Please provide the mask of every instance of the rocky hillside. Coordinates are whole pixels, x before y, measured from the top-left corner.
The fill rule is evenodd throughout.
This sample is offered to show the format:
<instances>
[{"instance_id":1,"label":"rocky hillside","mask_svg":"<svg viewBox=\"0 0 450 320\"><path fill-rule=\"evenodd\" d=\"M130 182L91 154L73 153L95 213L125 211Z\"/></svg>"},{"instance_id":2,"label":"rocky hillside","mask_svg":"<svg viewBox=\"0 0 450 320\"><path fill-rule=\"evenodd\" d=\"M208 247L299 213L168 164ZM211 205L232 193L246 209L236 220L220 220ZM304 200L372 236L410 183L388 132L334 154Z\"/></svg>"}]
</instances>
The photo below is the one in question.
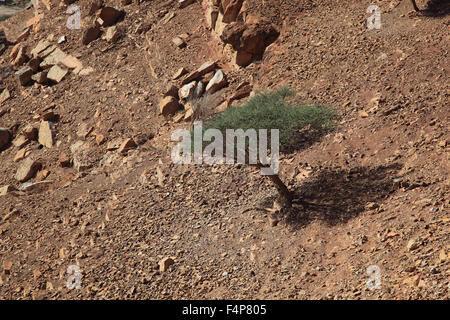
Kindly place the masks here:
<instances>
[{"instance_id":1,"label":"rocky hillside","mask_svg":"<svg viewBox=\"0 0 450 320\"><path fill-rule=\"evenodd\" d=\"M416 1L424 12L414 12L410 1L260 0L44 0L0 23L0 298L9 299L450 299L449 84L449 5L444 1ZM256 170L238 165L174 165L170 159L174 129L190 127L191 122L239 105L258 91L275 88L285 84L297 89L298 100L335 107L341 114L335 130L322 137L308 137L291 153L281 155L280 176L303 203L289 209L277 208L276 189ZM378 4L381 14L381 29L367 29L368 6ZM79 289L72 287L73 276L80 278ZM79 267L79 274L71 273L74 265ZM379 279L375 289L369 279Z\"/></svg>"}]
</instances>

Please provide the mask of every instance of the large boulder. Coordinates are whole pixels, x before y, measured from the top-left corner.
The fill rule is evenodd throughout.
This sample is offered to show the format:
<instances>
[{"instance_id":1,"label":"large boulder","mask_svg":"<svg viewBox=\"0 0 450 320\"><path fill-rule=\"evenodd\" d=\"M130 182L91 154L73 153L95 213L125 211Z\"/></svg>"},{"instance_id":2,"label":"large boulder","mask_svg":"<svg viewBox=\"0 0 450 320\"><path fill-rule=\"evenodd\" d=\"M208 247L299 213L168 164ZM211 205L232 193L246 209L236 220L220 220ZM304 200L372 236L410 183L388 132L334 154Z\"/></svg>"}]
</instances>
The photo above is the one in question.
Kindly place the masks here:
<instances>
[{"instance_id":1,"label":"large boulder","mask_svg":"<svg viewBox=\"0 0 450 320\"><path fill-rule=\"evenodd\" d=\"M235 63L240 66L245 66L253 61L261 58L267 46L274 42L278 38L279 34L278 30L268 21L264 20L260 20L251 24L247 24L240 22L234 22L226 25L220 38L225 44L230 44L236 52L235 59Z\"/></svg>"}]
</instances>

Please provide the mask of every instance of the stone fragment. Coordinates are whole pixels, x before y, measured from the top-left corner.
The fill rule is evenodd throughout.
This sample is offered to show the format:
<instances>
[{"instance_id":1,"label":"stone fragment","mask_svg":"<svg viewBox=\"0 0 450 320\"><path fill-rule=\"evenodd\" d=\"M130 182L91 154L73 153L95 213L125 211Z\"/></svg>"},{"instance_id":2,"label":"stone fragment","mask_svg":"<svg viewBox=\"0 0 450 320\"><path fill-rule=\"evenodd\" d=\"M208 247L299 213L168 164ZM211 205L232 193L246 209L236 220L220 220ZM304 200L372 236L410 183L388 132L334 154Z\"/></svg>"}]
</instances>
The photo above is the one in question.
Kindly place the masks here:
<instances>
[{"instance_id":1,"label":"stone fragment","mask_svg":"<svg viewBox=\"0 0 450 320\"><path fill-rule=\"evenodd\" d=\"M179 89L178 95L180 99L188 99L193 96L193 94L197 85L197 81L193 81L185 85Z\"/></svg>"},{"instance_id":2,"label":"stone fragment","mask_svg":"<svg viewBox=\"0 0 450 320\"><path fill-rule=\"evenodd\" d=\"M38 129L36 128L31 125L27 125L22 131L22 135L26 137L29 140L35 140L37 137L38 133Z\"/></svg>"},{"instance_id":3,"label":"stone fragment","mask_svg":"<svg viewBox=\"0 0 450 320\"><path fill-rule=\"evenodd\" d=\"M118 26L111 26L106 30L105 39L107 41L113 43L117 41L120 37L121 35L121 31L116 27Z\"/></svg>"},{"instance_id":4,"label":"stone fragment","mask_svg":"<svg viewBox=\"0 0 450 320\"><path fill-rule=\"evenodd\" d=\"M227 83L227 81L224 74L222 70L218 70L208 84L206 88L206 91L209 93L213 93L219 90L224 87Z\"/></svg>"},{"instance_id":5,"label":"stone fragment","mask_svg":"<svg viewBox=\"0 0 450 320\"><path fill-rule=\"evenodd\" d=\"M179 68L181 69L178 69L176 73L172 76L172 80L176 80L179 79L179 78L189 72L183 67Z\"/></svg>"},{"instance_id":6,"label":"stone fragment","mask_svg":"<svg viewBox=\"0 0 450 320\"><path fill-rule=\"evenodd\" d=\"M167 271L170 266L174 264L174 260L171 258L163 258L159 263L159 268L161 272L163 272Z\"/></svg>"},{"instance_id":7,"label":"stone fragment","mask_svg":"<svg viewBox=\"0 0 450 320\"><path fill-rule=\"evenodd\" d=\"M122 11L117 9L113 7L103 7L100 12L99 17L103 22L100 24L102 27L106 27L110 26L114 24L122 17L123 13Z\"/></svg>"},{"instance_id":8,"label":"stone fragment","mask_svg":"<svg viewBox=\"0 0 450 320\"><path fill-rule=\"evenodd\" d=\"M46 56L40 64L39 66L43 69L47 69L57 64L66 58L67 54L62 51L61 49L57 48L55 48L50 54Z\"/></svg>"},{"instance_id":9,"label":"stone fragment","mask_svg":"<svg viewBox=\"0 0 450 320\"><path fill-rule=\"evenodd\" d=\"M20 182L24 182L30 179L34 176L41 166L41 164L31 158L27 158L21 162L19 167L14 178Z\"/></svg>"},{"instance_id":10,"label":"stone fragment","mask_svg":"<svg viewBox=\"0 0 450 320\"><path fill-rule=\"evenodd\" d=\"M93 26L95 27L91 27L85 30L82 37L82 44L87 45L98 38L100 34L101 30L99 26Z\"/></svg>"},{"instance_id":11,"label":"stone fragment","mask_svg":"<svg viewBox=\"0 0 450 320\"><path fill-rule=\"evenodd\" d=\"M2 150L9 144L11 137L10 131L5 128L1 128L0 126L0 150Z\"/></svg>"},{"instance_id":12,"label":"stone fragment","mask_svg":"<svg viewBox=\"0 0 450 320\"><path fill-rule=\"evenodd\" d=\"M176 37L172 39L172 41L179 49L180 47L180 49L185 47L186 46L186 42L183 39L179 37Z\"/></svg>"},{"instance_id":13,"label":"stone fragment","mask_svg":"<svg viewBox=\"0 0 450 320\"><path fill-rule=\"evenodd\" d=\"M44 39L43 38L31 52L32 57L36 57L40 55L39 54L51 46L51 43L48 41Z\"/></svg>"},{"instance_id":14,"label":"stone fragment","mask_svg":"<svg viewBox=\"0 0 450 320\"><path fill-rule=\"evenodd\" d=\"M54 143L54 140L52 128L53 126L51 122L47 121L42 121L40 125L38 136L38 142L48 148L52 147Z\"/></svg>"},{"instance_id":15,"label":"stone fragment","mask_svg":"<svg viewBox=\"0 0 450 320\"><path fill-rule=\"evenodd\" d=\"M16 191L17 189L10 185L5 185L7 186L0 187L0 196L4 196L9 193L13 191Z\"/></svg>"},{"instance_id":16,"label":"stone fragment","mask_svg":"<svg viewBox=\"0 0 450 320\"><path fill-rule=\"evenodd\" d=\"M120 146L118 150L119 153L126 153L129 149L136 148L137 146L137 145L133 139L128 138L123 141L123 142Z\"/></svg>"},{"instance_id":17,"label":"stone fragment","mask_svg":"<svg viewBox=\"0 0 450 320\"><path fill-rule=\"evenodd\" d=\"M44 84L48 82L49 81L47 77L48 71L49 70L43 70L45 71L39 72L37 73L32 76L32 80L40 84Z\"/></svg>"},{"instance_id":18,"label":"stone fragment","mask_svg":"<svg viewBox=\"0 0 450 320\"><path fill-rule=\"evenodd\" d=\"M60 166L63 167L70 167L71 161L69 157L66 153L65 154L64 152L60 154L58 160Z\"/></svg>"},{"instance_id":19,"label":"stone fragment","mask_svg":"<svg viewBox=\"0 0 450 320\"><path fill-rule=\"evenodd\" d=\"M25 66L23 67L15 73L15 75L21 85L24 86L31 82L33 73L32 69L28 66Z\"/></svg>"},{"instance_id":20,"label":"stone fragment","mask_svg":"<svg viewBox=\"0 0 450 320\"><path fill-rule=\"evenodd\" d=\"M52 81L56 83L58 83L67 75L68 71L68 69L60 67L59 65L54 65L54 66L50 68L47 74L47 78Z\"/></svg>"},{"instance_id":21,"label":"stone fragment","mask_svg":"<svg viewBox=\"0 0 450 320\"><path fill-rule=\"evenodd\" d=\"M20 149L21 148L26 145L29 141L24 135L19 135L12 142L14 146Z\"/></svg>"},{"instance_id":22,"label":"stone fragment","mask_svg":"<svg viewBox=\"0 0 450 320\"><path fill-rule=\"evenodd\" d=\"M171 96L167 96L161 100L159 104L160 114L164 116L167 116L175 114L179 109L179 104L177 100L173 97Z\"/></svg>"},{"instance_id":23,"label":"stone fragment","mask_svg":"<svg viewBox=\"0 0 450 320\"><path fill-rule=\"evenodd\" d=\"M6 88L5 88L0 95L0 105L1 105L11 97L10 94L9 90Z\"/></svg>"}]
</instances>

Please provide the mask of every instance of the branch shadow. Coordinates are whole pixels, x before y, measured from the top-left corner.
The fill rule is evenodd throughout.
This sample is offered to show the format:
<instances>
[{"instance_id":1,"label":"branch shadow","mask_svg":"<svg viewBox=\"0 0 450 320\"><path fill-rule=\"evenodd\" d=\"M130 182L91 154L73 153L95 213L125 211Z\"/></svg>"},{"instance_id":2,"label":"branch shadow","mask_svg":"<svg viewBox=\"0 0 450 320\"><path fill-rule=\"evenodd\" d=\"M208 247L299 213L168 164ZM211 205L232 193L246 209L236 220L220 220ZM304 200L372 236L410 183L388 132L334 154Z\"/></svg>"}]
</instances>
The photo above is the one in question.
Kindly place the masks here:
<instances>
[{"instance_id":1,"label":"branch shadow","mask_svg":"<svg viewBox=\"0 0 450 320\"><path fill-rule=\"evenodd\" d=\"M390 194L396 190L396 186L393 182L393 178L402 167L398 162L387 166L379 166L375 168L363 167L356 167L349 170L339 169L327 169L320 171L317 175L312 177L293 191L294 199L292 208L288 209L284 215L283 220L295 229L299 229L315 220L321 220L331 226L345 223L349 220L357 216L364 211L367 203L372 202L376 204L389 197Z\"/></svg>"}]
</instances>

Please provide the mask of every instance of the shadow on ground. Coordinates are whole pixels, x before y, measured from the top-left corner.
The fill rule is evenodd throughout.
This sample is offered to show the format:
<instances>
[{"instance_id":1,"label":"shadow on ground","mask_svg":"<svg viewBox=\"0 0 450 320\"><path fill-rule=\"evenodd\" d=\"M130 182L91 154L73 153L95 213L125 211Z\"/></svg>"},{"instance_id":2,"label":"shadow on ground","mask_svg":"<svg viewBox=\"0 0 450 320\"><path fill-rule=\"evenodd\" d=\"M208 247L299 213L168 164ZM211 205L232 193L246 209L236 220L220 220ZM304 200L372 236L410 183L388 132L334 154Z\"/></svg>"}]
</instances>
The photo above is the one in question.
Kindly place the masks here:
<instances>
[{"instance_id":1,"label":"shadow on ground","mask_svg":"<svg viewBox=\"0 0 450 320\"><path fill-rule=\"evenodd\" d=\"M431 0L426 4L425 9L420 12L425 16L432 17L442 17L447 15L450 14L450 1L448 0Z\"/></svg>"},{"instance_id":2,"label":"shadow on ground","mask_svg":"<svg viewBox=\"0 0 450 320\"><path fill-rule=\"evenodd\" d=\"M361 167L356 167L349 170L337 169L324 169L294 190L294 205L284 216L285 222L297 229L302 227L314 220L321 220L330 225L335 225L343 223L357 216L364 211L367 204L371 202L378 204L388 197L396 189L393 179L403 165L396 163L388 166L380 166L375 168Z\"/></svg>"}]
</instances>

